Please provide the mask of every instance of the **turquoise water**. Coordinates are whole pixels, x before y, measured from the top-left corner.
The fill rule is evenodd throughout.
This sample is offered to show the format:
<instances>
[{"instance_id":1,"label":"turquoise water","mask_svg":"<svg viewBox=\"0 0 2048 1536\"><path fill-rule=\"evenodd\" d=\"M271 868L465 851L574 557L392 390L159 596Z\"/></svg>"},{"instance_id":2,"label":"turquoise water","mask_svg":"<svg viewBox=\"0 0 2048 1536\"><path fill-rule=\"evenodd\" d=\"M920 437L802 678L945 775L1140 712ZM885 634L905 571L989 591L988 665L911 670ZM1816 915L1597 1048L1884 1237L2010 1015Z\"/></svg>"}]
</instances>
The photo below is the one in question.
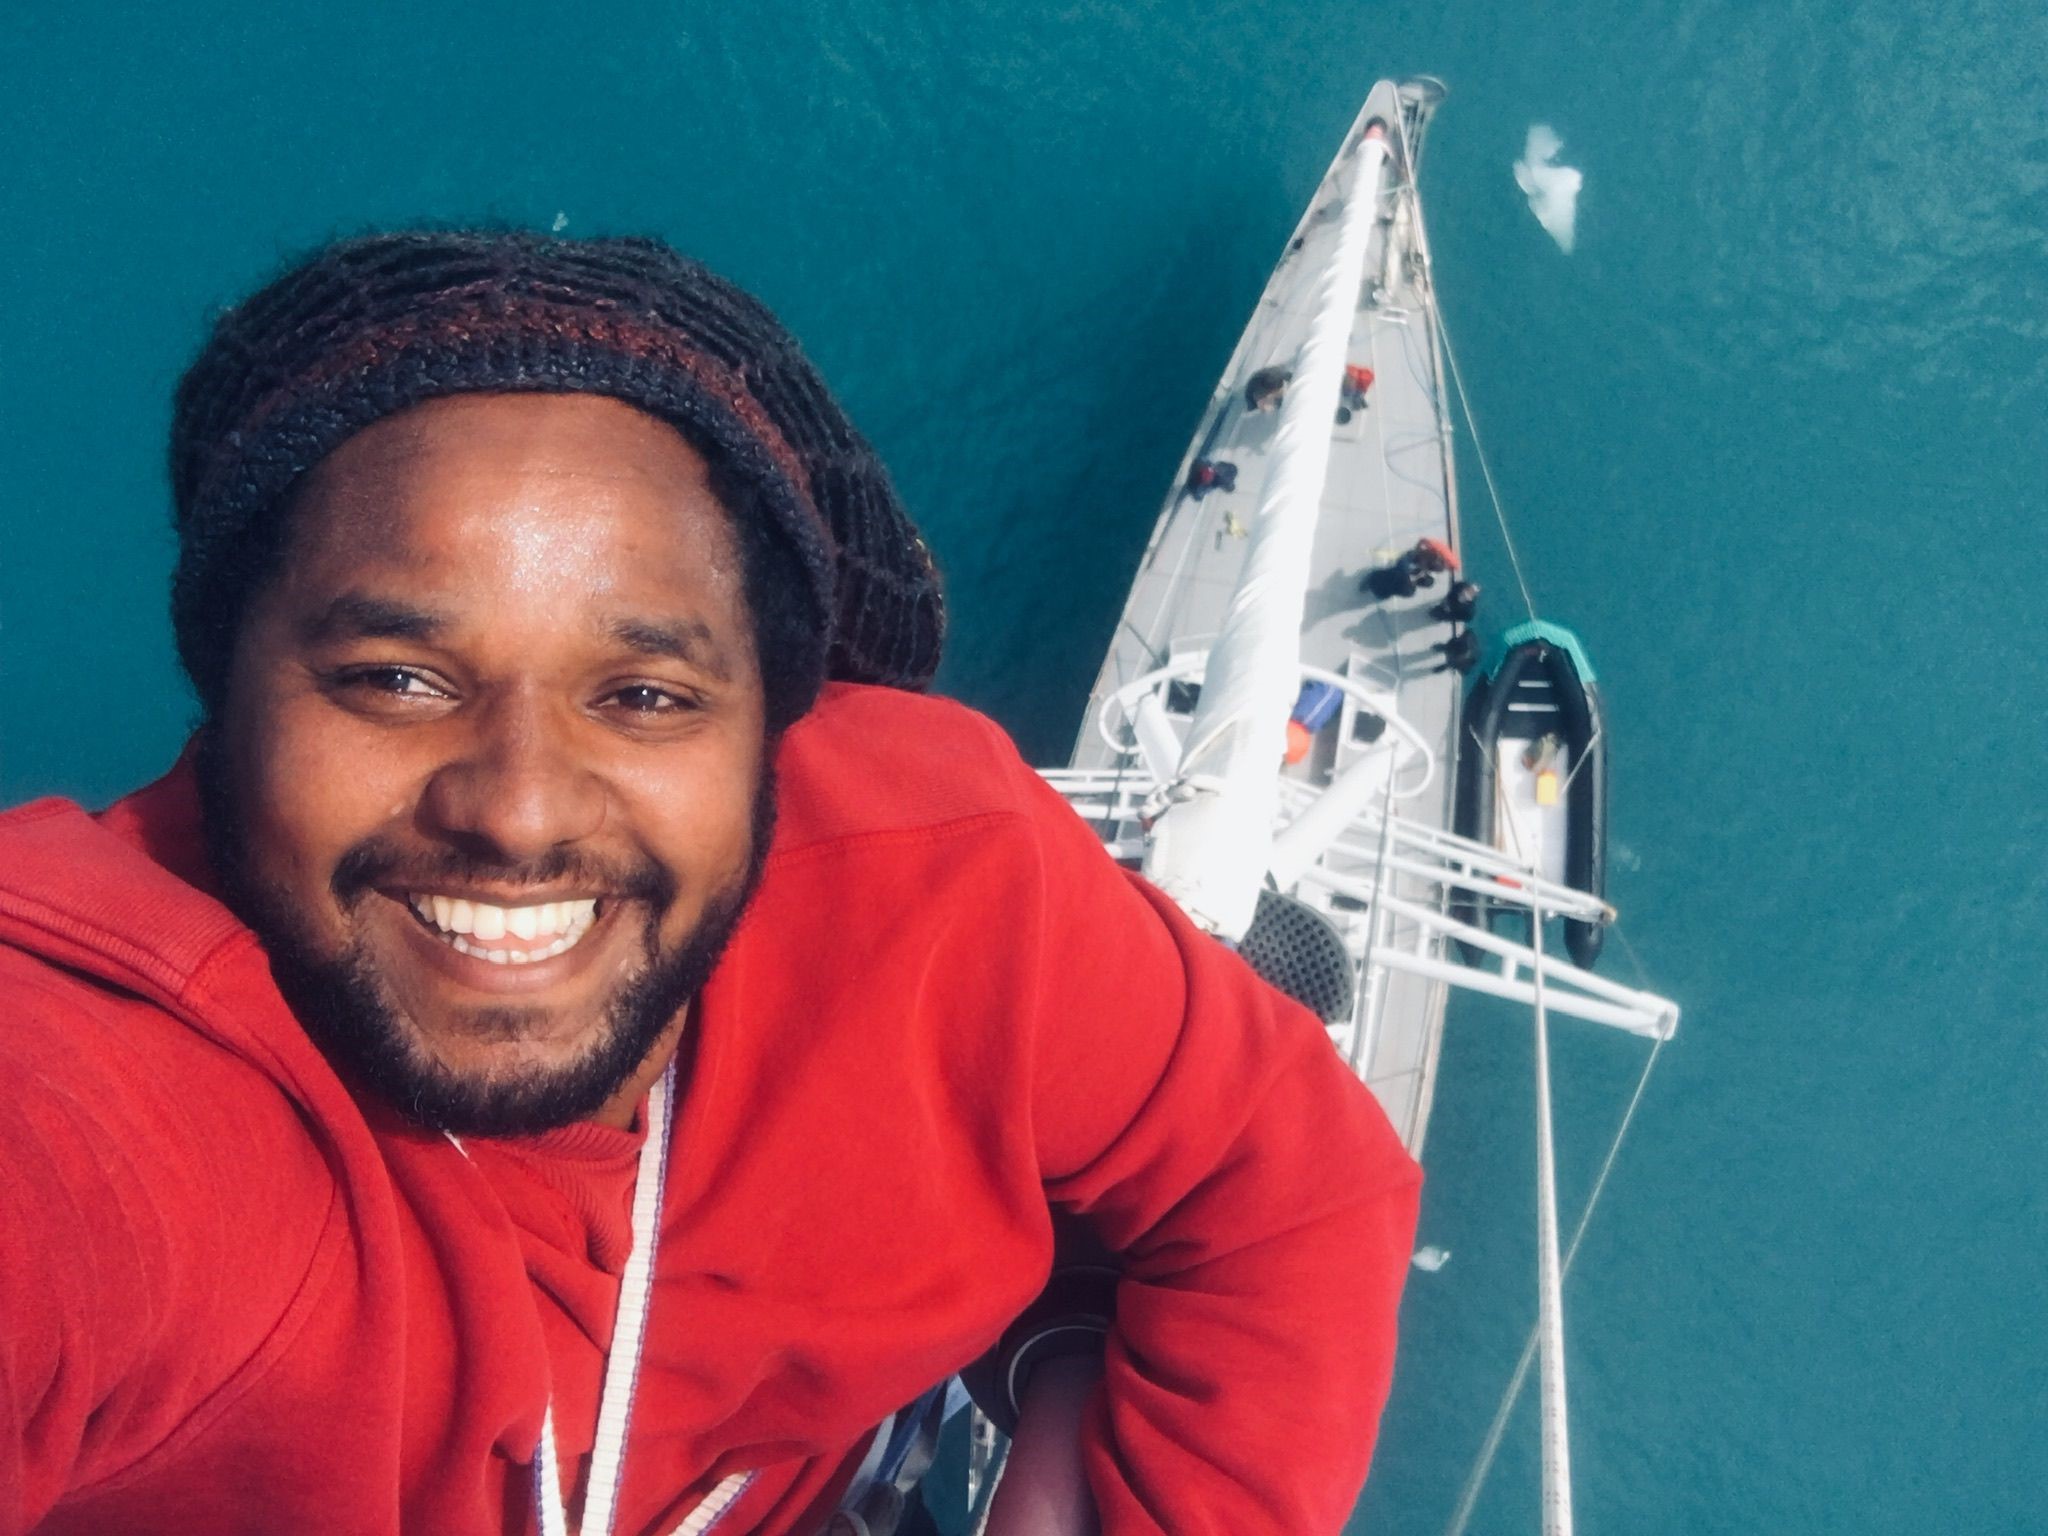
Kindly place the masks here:
<instances>
[{"instance_id":1,"label":"turquoise water","mask_svg":"<svg viewBox=\"0 0 2048 1536\"><path fill-rule=\"evenodd\" d=\"M499 219L661 233L763 292L795 326L887 456L949 572L957 630L944 684L997 714L1041 761L1060 757L1173 464L1287 231L1374 77L1430 69L1451 84L1422 176L1448 319L1540 607L1584 635L1609 690L1618 902L1651 979L1687 1006L1568 1290L1576 1484L1582 1531L2048 1531L2047 1012L2040 1000L2047 670L2033 612L2048 583L2048 77L2048 12L2029 4L1377 7L1344 4L694 6L358 8L355 15L233 1L204 8L45 6L11 17L0 72L9 301L0 317L0 797L55 790L103 800L162 766L189 718L162 616L169 548L161 458L169 389L208 312L325 234L416 219ZM1359 1529L1440 1530L1533 1310L1529 1059L1524 1033L1481 1007L1454 1014L1434 1121L1423 1237L1454 1257L1411 1283L1400 1378ZM1639 1042L1568 1028L1557 1050L1565 1196L1581 1197L1642 1059ZM1508 169L1539 119L1586 174L1576 255L1561 256L1526 211ZM1535 1530L1534 1430L1524 1413L1474 1529ZM1496 595L1512 586L1465 444L1465 522L1473 560Z\"/></svg>"}]
</instances>

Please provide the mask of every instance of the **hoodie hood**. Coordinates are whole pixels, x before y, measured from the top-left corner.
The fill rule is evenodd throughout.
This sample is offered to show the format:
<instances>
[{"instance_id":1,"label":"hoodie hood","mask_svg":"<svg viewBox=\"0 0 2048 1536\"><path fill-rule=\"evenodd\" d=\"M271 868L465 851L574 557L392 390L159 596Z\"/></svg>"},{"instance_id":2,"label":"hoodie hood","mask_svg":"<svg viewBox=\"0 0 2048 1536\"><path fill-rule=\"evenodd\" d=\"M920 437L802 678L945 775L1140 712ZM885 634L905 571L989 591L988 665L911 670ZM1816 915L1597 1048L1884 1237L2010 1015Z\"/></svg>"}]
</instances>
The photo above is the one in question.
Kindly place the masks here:
<instances>
[{"instance_id":1,"label":"hoodie hood","mask_svg":"<svg viewBox=\"0 0 2048 1536\"><path fill-rule=\"evenodd\" d=\"M267 957L255 936L213 893L204 847L196 779L189 750L167 775L96 815L65 799L40 799L0 814L0 944L91 980L148 999L222 1046L261 1067L302 1101L338 1088L331 1069L292 1016L271 979Z\"/></svg>"}]
</instances>

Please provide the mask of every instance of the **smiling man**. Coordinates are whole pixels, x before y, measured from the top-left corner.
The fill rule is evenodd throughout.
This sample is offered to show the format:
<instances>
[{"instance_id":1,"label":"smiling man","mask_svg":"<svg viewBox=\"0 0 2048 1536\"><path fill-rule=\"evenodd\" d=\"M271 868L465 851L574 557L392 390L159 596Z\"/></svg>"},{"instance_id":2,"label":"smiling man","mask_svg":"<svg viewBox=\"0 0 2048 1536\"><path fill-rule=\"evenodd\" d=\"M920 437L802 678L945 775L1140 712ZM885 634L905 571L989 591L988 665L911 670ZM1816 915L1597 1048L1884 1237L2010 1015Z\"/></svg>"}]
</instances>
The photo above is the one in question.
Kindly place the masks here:
<instances>
[{"instance_id":1,"label":"smiling man","mask_svg":"<svg viewBox=\"0 0 2048 1536\"><path fill-rule=\"evenodd\" d=\"M478 394L437 399L368 426L321 461L299 491L290 559L243 614L219 724L201 759L220 872L269 952L296 1013L333 1059L434 1127L479 1135L537 1131L590 1116L624 1128L668 1056L759 875L774 811L765 699L739 544L701 456L660 420L603 396Z\"/></svg>"},{"instance_id":2,"label":"smiling man","mask_svg":"<svg viewBox=\"0 0 2048 1536\"><path fill-rule=\"evenodd\" d=\"M1079 1447L1107 1532L1334 1531L1356 1493L1390 1377L1394 1312L1415 1216L1416 1172L1318 1027L1107 855L986 720L925 695L943 627L934 568L877 463L788 336L755 301L654 243L418 233L326 249L223 318L180 389L171 456L179 535L173 622L202 722L171 774L99 815L43 800L0 823L0 1531L819 1532L858 1488L877 1425L989 1349L1045 1282L1060 1212L1115 1256L1116 1316Z\"/></svg>"}]
</instances>

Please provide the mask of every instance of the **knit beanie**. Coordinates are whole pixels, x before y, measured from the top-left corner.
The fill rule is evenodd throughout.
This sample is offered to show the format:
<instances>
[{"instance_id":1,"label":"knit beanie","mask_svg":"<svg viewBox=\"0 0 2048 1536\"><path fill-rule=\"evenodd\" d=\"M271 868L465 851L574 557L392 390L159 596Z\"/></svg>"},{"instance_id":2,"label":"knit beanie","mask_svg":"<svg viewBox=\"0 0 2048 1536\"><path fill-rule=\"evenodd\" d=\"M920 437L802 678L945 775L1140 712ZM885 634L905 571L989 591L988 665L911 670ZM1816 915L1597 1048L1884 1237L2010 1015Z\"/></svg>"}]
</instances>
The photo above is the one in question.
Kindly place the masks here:
<instances>
[{"instance_id":1,"label":"knit beanie","mask_svg":"<svg viewBox=\"0 0 2048 1536\"><path fill-rule=\"evenodd\" d=\"M219 705L244 605L283 551L283 512L296 482L346 439L377 420L439 396L491 392L591 393L612 397L670 423L715 465L716 482L745 489L734 518L762 518L801 571L826 676L922 689L936 671L945 623L935 565L871 448L850 423L794 340L760 301L655 240L564 240L523 232L413 232L370 236L329 245L223 316L177 390L169 456L179 548L171 603L179 656L209 712ZM816 696L813 677L796 710Z\"/></svg>"}]
</instances>

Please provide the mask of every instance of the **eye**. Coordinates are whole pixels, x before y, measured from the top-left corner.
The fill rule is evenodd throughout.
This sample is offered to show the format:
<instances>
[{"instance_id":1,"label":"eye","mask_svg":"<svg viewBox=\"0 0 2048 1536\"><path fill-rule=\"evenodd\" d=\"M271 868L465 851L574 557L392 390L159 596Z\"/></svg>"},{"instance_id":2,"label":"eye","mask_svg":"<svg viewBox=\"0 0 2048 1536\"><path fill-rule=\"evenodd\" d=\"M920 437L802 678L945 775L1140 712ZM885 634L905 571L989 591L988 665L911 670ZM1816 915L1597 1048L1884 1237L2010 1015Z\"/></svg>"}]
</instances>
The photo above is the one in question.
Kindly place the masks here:
<instances>
[{"instance_id":1,"label":"eye","mask_svg":"<svg viewBox=\"0 0 2048 1536\"><path fill-rule=\"evenodd\" d=\"M447 679L432 670L403 664L370 662L314 672L317 686L337 707L367 719L402 724L438 717L459 703L459 693Z\"/></svg>"},{"instance_id":2,"label":"eye","mask_svg":"<svg viewBox=\"0 0 2048 1536\"><path fill-rule=\"evenodd\" d=\"M642 683L627 685L612 691L602 701L632 714L651 715L678 713L693 709L697 701L669 689Z\"/></svg>"},{"instance_id":3,"label":"eye","mask_svg":"<svg viewBox=\"0 0 2048 1536\"><path fill-rule=\"evenodd\" d=\"M441 698L448 696L445 691L423 674L413 669L394 665L359 668L341 675L338 681L342 686L398 697Z\"/></svg>"}]
</instances>

